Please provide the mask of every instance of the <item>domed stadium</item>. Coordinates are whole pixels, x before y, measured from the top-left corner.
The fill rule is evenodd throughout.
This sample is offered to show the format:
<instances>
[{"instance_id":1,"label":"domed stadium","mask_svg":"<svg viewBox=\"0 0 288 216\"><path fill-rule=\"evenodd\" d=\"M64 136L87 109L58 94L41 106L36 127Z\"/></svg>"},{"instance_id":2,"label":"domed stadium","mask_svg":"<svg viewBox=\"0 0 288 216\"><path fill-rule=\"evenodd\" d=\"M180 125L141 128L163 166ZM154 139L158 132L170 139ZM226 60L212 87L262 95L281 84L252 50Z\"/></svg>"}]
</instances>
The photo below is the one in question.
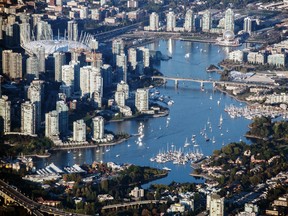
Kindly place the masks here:
<instances>
[{"instance_id":1,"label":"domed stadium","mask_svg":"<svg viewBox=\"0 0 288 216\"><path fill-rule=\"evenodd\" d=\"M24 28L20 35L21 47L25 49L25 51L30 55L34 55L32 54L38 55L40 49L43 54L44 51L46 57L56 52L68 52L77 49L90 51L93 46L93 41L95 41L94 37L88 33L81 33L80 37L78 37L78 30L75 34L73 31L74 36L71 36L71 33L64 31L64 37L59 37L59 31L57 37L53 37L52 29L50 25L44 22L40 23L39 27L37 31L35 36L32 31L32 36L29 28Z\"/></svg>"},{"instance_id":2,"label":"domed stadium","mask_svg":"<svg viewBox=\"0 0 288 216\"><path fill-rule=\"evenodd\" d=\"M88 43L82 41L62 40L36 40L34 41L27 42L22 44L22 46L26 51L27 53L32 54L36 54L39 52L39 48L41 47L45 49L45 56L47 56L56 52L66 52L70 51L74 49L79 49L90 50L89 45L90 39Z\"/></svg>"}]
</instances>

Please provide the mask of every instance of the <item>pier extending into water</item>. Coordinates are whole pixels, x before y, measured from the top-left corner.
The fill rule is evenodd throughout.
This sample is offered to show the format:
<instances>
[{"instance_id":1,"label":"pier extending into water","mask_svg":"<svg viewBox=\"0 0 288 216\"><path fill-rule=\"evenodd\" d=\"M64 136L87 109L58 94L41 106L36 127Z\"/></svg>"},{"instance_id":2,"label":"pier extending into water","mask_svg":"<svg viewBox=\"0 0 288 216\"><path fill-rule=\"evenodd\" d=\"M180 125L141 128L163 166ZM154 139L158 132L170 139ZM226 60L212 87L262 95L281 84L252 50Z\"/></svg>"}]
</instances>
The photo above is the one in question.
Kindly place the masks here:
<instances>
[{"instance_id":1,"label":"pier extending into water","mask_svg":"<svg viewBox=\"0 0 288 216\"><path fill-rule=\"evenodd\" d=\"M179 81L186 81L191 82L200 83L200 87L203 88L205 83L209 83L213 85L214 88L217 84L219 84L224 86L229 85L239 86L254 87L275 88L278 88L279 86L277 85L261 83L242 82L228 81L210 80L206 80L190 78L173 77L161 76L151 76L152 80L157 79L162 79L164 82L165 83L169 80L171 80L175 82L175 87L178 88Z\"/></svg>"}]
</instances>

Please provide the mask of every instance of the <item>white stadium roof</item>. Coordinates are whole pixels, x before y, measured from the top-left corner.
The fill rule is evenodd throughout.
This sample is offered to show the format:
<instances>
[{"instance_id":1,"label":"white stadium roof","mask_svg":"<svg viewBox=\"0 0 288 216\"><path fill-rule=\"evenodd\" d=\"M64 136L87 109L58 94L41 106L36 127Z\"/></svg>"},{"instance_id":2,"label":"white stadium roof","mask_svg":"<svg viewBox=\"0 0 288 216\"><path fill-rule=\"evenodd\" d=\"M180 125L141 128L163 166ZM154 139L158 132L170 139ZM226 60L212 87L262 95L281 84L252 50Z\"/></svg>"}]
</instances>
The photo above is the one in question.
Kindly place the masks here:
<instances>
[{"instance_id":1,"label":"white stadium roof","mask_svg":"<svg viewBox=\"0 0 288 216\"><path fill-rule=\"evenodd\" d=\"M45 48L45 56L47 56L56 52L66 52L70 51L74 49L79 49L90 50L90 48L86 45L83 43L77 41L67 40L36 40L38 41L33 41L22 44L22 47L30 54L38 54L38 48L43 47Z\"/></svg>"}]
</instances>

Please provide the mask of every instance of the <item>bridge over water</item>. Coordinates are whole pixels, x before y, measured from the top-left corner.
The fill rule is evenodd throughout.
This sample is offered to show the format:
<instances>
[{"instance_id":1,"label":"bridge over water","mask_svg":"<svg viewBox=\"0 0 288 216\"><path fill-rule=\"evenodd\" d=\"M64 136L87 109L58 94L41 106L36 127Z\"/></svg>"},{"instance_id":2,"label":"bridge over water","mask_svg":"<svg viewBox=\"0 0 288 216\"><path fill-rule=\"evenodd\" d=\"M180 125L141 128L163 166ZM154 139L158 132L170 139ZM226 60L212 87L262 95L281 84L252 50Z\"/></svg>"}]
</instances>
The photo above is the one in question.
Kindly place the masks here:
<instances>
[{"instance_id":1,"label":"bridge over water","mask_svg":"<svg viewBox=\"0 0 288 216\"><path fill-rule=\"evenodd\" d=\"M0 180L0 196L4 198L4 203L7 204L12 203L16 203L23 207L32 215L38 216L49 215L66 216L70 215L77 216L84 216L86 215L74 213L72 215L71 212L67 212L63 210L50 206L42 205L30 199L26 196L20 192L14 187L11 186L2 180Z\"/></svg>"},{"instance_id":2,"label":"bridge over water","mask_svg":"<svg viewBox=\"0 0 288 216\"><path fill-rule=\"evenodd\" d=\"M255 87L274 88L278 88L279 86L274 84L270 84L251 82L245 82L227 81L212 80L208 80L189 78L174 77L160 76L151 76L152 80L157 79L162 79L164 82L165 83L169 80L174 81L175 83L175 87L178 87L179 82L181 81L185 81L197 83L200 83L200 87L203 88L205 83L209 83L213 85L213 87L215 87L217 83L218 84L225 86L227 85L240 86Z\"/></svg>"}]
</instances>

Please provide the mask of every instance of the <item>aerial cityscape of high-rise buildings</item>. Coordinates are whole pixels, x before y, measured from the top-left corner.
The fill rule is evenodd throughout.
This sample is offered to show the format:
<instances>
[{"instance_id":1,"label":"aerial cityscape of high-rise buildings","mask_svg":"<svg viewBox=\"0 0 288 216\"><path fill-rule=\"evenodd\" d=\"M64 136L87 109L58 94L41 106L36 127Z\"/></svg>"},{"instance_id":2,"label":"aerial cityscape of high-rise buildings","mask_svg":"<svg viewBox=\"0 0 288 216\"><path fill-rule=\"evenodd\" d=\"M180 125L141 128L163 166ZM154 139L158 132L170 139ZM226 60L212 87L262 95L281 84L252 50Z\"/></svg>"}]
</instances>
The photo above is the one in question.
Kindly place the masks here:
<instances>
[{"instance_id":1,"label":"aerial cityscape of high-rise buildings","mask_svg":"<svg viewBox=\"0 0 288 216\"><path fill-rule=\"evenodd\" d=\"M287 117L288 98L287 93L288 41L287 0L271 1L232 1L146 1L130 0L117 2L108 0L90 1L65 1L61 0L35 1L10 1L2 0L0 6L0 63L0 146L11 150L1 152L0 170L9 169L1 178L5 178L16 170L28 179L40 183L47 194L39 190L39 195L63 201L62 205L74 214L83 213L108 213L123 207L132 209L141 208L141 215L150 215L141 207L146 206L154 208L153 215L175 214L223 216L233 211L232 215L287 215L288 209L287 180L286 123L278 123L276 117ZM214 111L213 99L214 91L221 90L217 110L225 111L225 118L246 118L250 121L256 120L257 128L252 122L246 135L253 141L245 146L242 139L229 145L223 141L219 150L213 144L213 156L203 156L193 132L191 139L187 138L183 147L176 150L178 144L165 142L175 135L177 128L187 116L193 118L192 124L200 124L193 109L187 111L192 102L185 104L180 102L179 119L172 120L178 124L167 134L163 133L165 129L144 123L150 118L165 117L167 133L170 122L169 113L174 103L170 96L162 95L154 86L164 86L177 97L182 94L182 81L185 94L188 82L200 83L200 91L194 94L210 95L211 104L201 110L205 116ZM103 165L103 155L111 150L111 146L124 142L128 150L117 149L108 158L118 158L122 150L136 157L146 158L143 152L152 153L152 146L142 144L144 133L153 147L165 143L167 147L167 155L161 152L155 157L150 158L150 164L171 162L168 166L185 165L188 161L193 168L193 176L208 178L192 186L181 186L177 183L167 186L152 186L150 191L139 188L143 183L140 175L147 177L146 182L167 176L171 168L160 165L160 171L149 173L145 168L128 168L132 174L125 173L121 166L115 164ZM14 162L15 157L20 158L27 164L32 161L24 159L26 155L46 158L50 156L49 150L65 150L63 160L76 161L76 154L69 156L72 150L95 148L84 156L97 161L92 167L75 165L76 175L66 167L67 177L53 163L40 171L31 165L31 169ZM5 201L14 201L36 215L46 214L65 215L57 208L45 209L42 205L29 207L26 200L19 201L13 196L21 196L1 180L1 194ZM223 94L241 100L240 108L229 106L222 107ZM215 136L207 137L208 128L212 132L212 124L209 119L199 134L206 138L204 143L215 143ZM221 55L226 57L219 64L210 62ZM119 190L133 185L138 186L128 193ZM189 155L184 153L193 142L193 152ZM204 88L204 83L212 86L213 92ZM222 130L222 112L217 130ZM167 70L175 70L168 75L161 65L165 65ZM132 137L135 141L136 148L127 140ZM108 124L114 122L124 125L114 127ZM194 71L194 65L197 70L203 66L206 71ZM184 69L188 71L187 77L182 77ZM60 202L48 200L48 205ZM219 132L220 137L224 136L224 130ZM197 51L199 58L192 58ZM39 204L43 197L36 197ZM202 66L202 61L211 64ZM247 107L242 106L242 102L247 102ZM256 152L264 147L265 152ZM117 184L122 179L126 184ZM170 89L169 81L175 85ZM133 127L131 131L126 130L128 126ZM257 140L255 149L253 139ZM202 100L198 105L206 104ZM229 125L225 133L229 134ZM79 150L78 156L84 153ZM179 167L178 174L183 171ZM162 40L167 42L164 47Z\"/></svg>"}]
</instances>

